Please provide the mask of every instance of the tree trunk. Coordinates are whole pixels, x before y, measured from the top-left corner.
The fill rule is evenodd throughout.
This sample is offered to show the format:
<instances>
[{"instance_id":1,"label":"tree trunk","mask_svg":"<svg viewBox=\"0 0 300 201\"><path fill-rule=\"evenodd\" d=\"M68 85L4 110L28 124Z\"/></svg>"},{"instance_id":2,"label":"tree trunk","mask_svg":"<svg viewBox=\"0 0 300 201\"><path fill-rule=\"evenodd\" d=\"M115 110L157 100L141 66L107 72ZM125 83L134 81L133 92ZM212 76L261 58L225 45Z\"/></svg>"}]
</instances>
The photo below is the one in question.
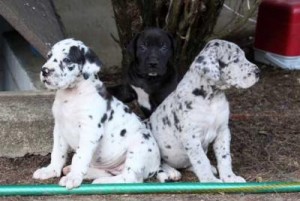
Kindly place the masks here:
<instances>
[{"instance_id":1,"label":"tree trunk","mask_svg":"<svg viewBox=\"0 0 300 201\"><path fill-rule=\"evenodd\" d=\"M176 43L175 62L181 76L185 73L189 66L206 42L209 36L212 32L218 16L224 2L224 0L124 0L120 1L116 0L112 0L113 5L120 38L120 44L123 50L124 61L128 59L125 52L125 48L124 44L127 44L132 37L134 32L133 30L140 31L146 27L159 27L168 31L174 35ZM135 21L135 27L133 27Z\"/></svg>"}]
</instances>

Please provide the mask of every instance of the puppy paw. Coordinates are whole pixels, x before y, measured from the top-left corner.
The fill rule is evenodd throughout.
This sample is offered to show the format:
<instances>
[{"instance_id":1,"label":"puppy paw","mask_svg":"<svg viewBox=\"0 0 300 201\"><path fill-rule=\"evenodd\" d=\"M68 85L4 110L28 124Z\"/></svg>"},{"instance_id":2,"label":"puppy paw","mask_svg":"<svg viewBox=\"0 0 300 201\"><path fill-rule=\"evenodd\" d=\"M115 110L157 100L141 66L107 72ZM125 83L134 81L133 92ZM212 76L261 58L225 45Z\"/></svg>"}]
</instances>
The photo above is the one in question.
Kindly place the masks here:
<instances>
[{"instance_id":1,"label":"puppy paw","mask_svg":"<svg viewBox=\"0 0 300 201\"><path fill-rule=\"evenodd\" d=\"M96 184L111 183L115 183L113 182L112 181L111 177L101 177L97 179L95 179L92 183L92 184ZM123 182L119 181L121 182L119 183L124 183L124 180Z\"/></svg>"},{"instance_id":2,"label":"puppy paw","mask_svg":"<svg viewBox=\"0 0 300 201\"><path fill-rule=\"evenodd\" d=\"M200 183L201 182L207 183L205 182L210 183L222 183L223 181L222 180L215 177L208 177L200 179Z\"/></svg>"},{"instance_id":3,"label":"puppy paw","mask_svg":"<svg viewBox=\"0 0 300 201\"><path fill-rule=\"evenodd\" d=\"M227 182L232 183L232 182L243 183L247 181L242 177L238 176L234 174L230 174L224 177L221 177L221 178L223 182Z\"/></svg>"},{"instance_id":4,"label":"puppy paw","mask_svg":"<svg viewBox=\"0 0 300 201\"><path fill-rule=\"evenodd\" d=\"M43 180L55 177L60 177L61 173L61 172L49 166L48 167L44 167L36 170L33 174L33 179L38 179Z\"/></svg>"},{"instance_id":5,"label":"puppy paw","mask_svg":"<svg viewBox=\"0 0 300 201\"><path fill-rule=\"evenodd\" d=\"M171 170L167 171L169 172L163 171L159 171L157 174L157 179L162 183L166 182L179 181L181 178L181 173L175 169Z\"/></svg>"},{"instance_id":6,"label":"puppy paw","mask_svg":"<svg viewBox=\"0 0 300 201\"><path fill-rule=\"evenodd\" d=\"M61 186L65 186L67 189L71 189L74 188L79 187L83 180L84 179L80 176L72 175L74 174L70 173L68 175L61 178L59 182L60 187Z\"/></svg>"}]
</instances>

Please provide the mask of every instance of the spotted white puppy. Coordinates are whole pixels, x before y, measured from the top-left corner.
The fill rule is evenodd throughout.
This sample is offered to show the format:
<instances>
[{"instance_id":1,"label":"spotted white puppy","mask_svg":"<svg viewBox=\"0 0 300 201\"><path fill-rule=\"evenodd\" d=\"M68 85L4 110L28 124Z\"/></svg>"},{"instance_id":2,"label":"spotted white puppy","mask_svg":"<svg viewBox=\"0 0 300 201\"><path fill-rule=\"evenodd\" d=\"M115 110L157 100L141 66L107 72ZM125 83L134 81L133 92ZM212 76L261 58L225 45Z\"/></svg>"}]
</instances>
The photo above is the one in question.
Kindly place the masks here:
<instances>
[{"instance_id":1,"label":"spotted white puppy","mask_svg":"<svg viewBox=\"0 0 300 201\"><path fill-rule=\"evenodd\" d=\"M190 68L181 81L174 92L169 95L150 117L150 124L154 135L159 145L163 161L162 168L158 176L161 181L170 179L175 180L180 179L180 173L175 169L188 168L193 171L201 182L246 182L243 178L234 174L232 170L230 150L230 143L231 137L228 125L229 115L229 105L225 95L224 90L233 86L237 88L248 88L255 84L258 80L259 69L245 58L244 52L235 44L221 40L211 40L195 59ZM208 147L212 142L214 151L216 156L218 173L220 178L215 177L216 169L212 166L206 154Z\"/></svg>"},{"instance_id":2,"label":"spotted white puppy","mask_svg":"<svg viewBox=\"0 0 300 201\"><path fill-rule=\"evenodd\" d=\"M52 108L55 121L54 132L53 131L54 139L53 149L51 155L51 163L46 167L36 170L32 177L36 179L46 179L60 176L67 157L68 147L72 148L75 152L70 166L63 169L67 176L62 177L59 183L61 186L65 186L69 189L79 186L84 179L95 179L92 183L117 183L140 182L154 175L158 170L160 162L160 156L157 144L149 129L147 129L137 116L130 111L128 107L118 100L108 94L104 85L97 77L101 63L91 49L84 45L81 41L77 41L72 39L66 39L55 44L49 54L47 62L43 65L40 76L42 81L47 88L57 90L55 100Z\"/></svg>"}]
</instances>

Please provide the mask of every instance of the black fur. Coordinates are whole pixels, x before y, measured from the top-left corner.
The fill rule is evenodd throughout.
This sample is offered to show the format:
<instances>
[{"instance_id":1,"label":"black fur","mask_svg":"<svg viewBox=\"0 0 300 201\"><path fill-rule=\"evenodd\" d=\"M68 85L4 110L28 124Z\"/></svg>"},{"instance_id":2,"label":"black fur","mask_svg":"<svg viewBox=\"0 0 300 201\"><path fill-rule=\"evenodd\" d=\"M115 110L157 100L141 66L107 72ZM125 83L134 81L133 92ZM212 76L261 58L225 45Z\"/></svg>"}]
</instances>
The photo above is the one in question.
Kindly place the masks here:
<instances>
[{"instance_id":1,"label":"black fur","mask_svg":"<svg viewBox=\"0 0 300 201\"><path fill-rule=\"evenodd\" d=\"M124 76L124 85L113 87L108 89L111 93L123 102L130 102L138 98L139 94L130 86L133 86L143 89L149 96L150 110L140 105L141 108L144 113L145 117L149 117L159 104L176 88L178 81L178 77L177 70L173 63L174 48L175 44L172 36L168 33L158 28L149 28L135 36L128 46L127 49L131 56L132 60L128 68L125 69ZM157 76L153 76L154 73Z\"/></svg>"},{"instance_id":2,"label":"black fur","mask_svg":"<svg viewBox=\"0 0 300 201\"><path fill-rule=\"evenodd\" d=\"M68 57L70 60L70 62L80 64L84 64L85 62L85 58L83 52L79 49L80 48L76 46L72 46L69 51Z\"/></svg>"}]
</instances>

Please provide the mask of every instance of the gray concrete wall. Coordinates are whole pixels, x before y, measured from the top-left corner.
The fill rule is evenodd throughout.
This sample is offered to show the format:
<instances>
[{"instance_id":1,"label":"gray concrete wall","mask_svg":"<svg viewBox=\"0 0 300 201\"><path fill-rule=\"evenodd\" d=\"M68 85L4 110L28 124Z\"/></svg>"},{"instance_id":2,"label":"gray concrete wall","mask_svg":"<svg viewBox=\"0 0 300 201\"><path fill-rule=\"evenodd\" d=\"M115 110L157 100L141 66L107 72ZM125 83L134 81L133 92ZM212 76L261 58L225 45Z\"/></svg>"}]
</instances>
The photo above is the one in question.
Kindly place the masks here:
<instances>
[{"instance_id":1,"label":"gray concrete wall","mask_svg":"<svg viewBox=\"0 0 300 201\"><path fill-rule=\"evenodd\" d=\"M22 36L16 32L10 32L4 35L3 42L3 54L5 59L4 72L4 78L3 76L4 83L3 90L10 91L39 90L44 88L39 78L40 69L42 65L45 61L34 49Z\"/></svg>"},{"instance_id":2,"label":"gray concrete wall","mask_svg":"<svg viewBox=\"0 0 300 201\"><path fill-rule=\"evenodd\" d=\"M214 28L213 37L220 38L230 39L242 43L253 42L256 25L256 21L258 8L258 4L255 4L256 0L243 1L229 0L225 0L220 15Z\"/></svg>"},{"instance_id":3,"label":"gray concrete wall","mask_svg":"<svg viewBox=\"0 0 300 201\"><path fill-rule=\"evenodd\" d=\"M104 71L109 73L118 71L121 66L121 58L122 60L121 50L118 44L114 41L112 36L118 40L118 36L112 5L110 0L53 0L57 12L60 17L65 29L67 36L81 40L89 46L94 49L94 50L100 58L100 59L105 65Z\"/></svg>"}]
</instances>

